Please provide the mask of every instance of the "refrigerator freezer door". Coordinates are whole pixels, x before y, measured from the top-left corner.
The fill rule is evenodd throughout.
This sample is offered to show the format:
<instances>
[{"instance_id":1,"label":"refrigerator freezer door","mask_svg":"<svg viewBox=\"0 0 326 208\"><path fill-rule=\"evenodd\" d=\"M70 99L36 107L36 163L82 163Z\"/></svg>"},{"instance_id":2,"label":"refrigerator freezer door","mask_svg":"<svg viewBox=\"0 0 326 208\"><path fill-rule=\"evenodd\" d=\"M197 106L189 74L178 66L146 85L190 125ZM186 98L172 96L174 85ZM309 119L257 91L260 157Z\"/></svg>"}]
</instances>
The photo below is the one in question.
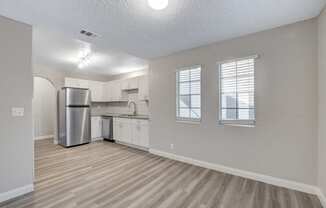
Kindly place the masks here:
<instances>
[{"instance_id":1,"label":"refrigerator freezer door","mask_svg":"<svg viewBox=\"0 0 326 208\"><path fill-rule=\"evenodd\" d=\"M90 91L86 89L70 88L66 88L66 106L89 106L91 103L91 95Z\"/></svg>"},{"instance_id":2,"label":"refrigerator freezer door","mask_svg":"<svg viewBox=\"0 0 326 208\"><path fill-rule=\"evenodd\" d=\"M64 146L71 146L88 143L91 141L91 133L90 112L90 108L86 107L67 107L66 110L66 145Z\"/></svg>"}]
</instances>

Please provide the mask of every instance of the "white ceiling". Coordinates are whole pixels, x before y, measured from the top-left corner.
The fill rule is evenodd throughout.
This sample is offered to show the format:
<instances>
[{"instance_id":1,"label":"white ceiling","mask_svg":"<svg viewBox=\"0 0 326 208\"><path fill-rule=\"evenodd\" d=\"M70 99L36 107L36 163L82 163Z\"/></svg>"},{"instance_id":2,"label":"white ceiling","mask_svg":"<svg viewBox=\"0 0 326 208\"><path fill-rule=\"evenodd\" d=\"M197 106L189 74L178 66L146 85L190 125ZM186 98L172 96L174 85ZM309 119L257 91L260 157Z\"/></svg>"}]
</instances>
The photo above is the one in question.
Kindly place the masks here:
<instances>
[{"instance_id":1,"label":"white ceiling","mask_svg":"<svg viewBox=\"0 0 326 208\"><path fill-rule=\"evenodd\" d=\"M129 54L146 59L167 55L182 50L192 48L214 42L232 38L311 18L317 16L325 4L326 0L169 0L169 5L167 9L160 11L155 11L148 7L147 0L56 0L49 1L43 0L0 0L0 14L11 18L31 24L38 28L46 28L52 31L60 31L75 39L80 39L92 43L101 52L123 51ZM40 40L36 37L37 56L43 56L49 49L54 57L57 51L68 51L74 47L79 47L77 42L62 43L60 38L49 42L50 34L46 37L42 37L42 29L39 34ZM78 32L83 29L96 33L100 36L93 39L83 38ZM144 64L147 62L125 54L121 56L135 62ZM105 65L110 64L107 59ZM119 62L124 62L122 57Z\"/></svg>"},{"instance_id":2,"label":"white ceiling","mask_svg":"<svg viewBox=\"0 0 326 208\"><path fill-rule=\"evenodd\" d=\"M96 74L114 75L142 70L148 67L147 61L130 55L117 50L110 49L76 39L72 36L47 29L36 27L33 31L33 61L34 65L43 65L52 67L53 69L67 71L77 71L75 72L84 71ZM77 67L80 62L80 53L87 48L91 49L91 56L89 65L80 69Z\"/></svg>"}]
</instances>

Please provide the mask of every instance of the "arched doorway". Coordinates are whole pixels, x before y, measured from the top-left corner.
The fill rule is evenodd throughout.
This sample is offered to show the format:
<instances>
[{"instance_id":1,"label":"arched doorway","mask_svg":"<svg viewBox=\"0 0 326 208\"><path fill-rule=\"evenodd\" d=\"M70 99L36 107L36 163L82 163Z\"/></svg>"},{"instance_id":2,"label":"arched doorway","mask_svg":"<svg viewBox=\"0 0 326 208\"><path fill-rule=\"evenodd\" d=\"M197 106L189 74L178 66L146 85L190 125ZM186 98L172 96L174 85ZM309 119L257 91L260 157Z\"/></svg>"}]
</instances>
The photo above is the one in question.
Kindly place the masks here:
<instances>
[{"instance_id":1,"label":"arched doorway","mask_svg":"<svg viewBox=\"0 0 326 208\"><path fill-rule=\"evenodd\" d=\"M34 140L48 139L50 138L56 140L56 111L56 89L52 82L45 78L37 76L34 76L34 91L32 104L33 114L33 124Z\"/></svg>"}]
</instances>

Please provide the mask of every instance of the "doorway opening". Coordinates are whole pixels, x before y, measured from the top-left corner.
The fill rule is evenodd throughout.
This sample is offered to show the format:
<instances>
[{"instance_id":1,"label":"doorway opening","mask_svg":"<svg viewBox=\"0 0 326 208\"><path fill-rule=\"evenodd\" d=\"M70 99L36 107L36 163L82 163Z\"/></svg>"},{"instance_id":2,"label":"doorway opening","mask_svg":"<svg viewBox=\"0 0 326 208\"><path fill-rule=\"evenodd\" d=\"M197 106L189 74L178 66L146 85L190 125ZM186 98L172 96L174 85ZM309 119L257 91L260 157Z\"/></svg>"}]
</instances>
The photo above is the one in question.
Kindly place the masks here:
<instances>
[{"instance_id":1,"label":"doorway opening","mask_svg":"<svg viewBox=\"0 0 326 208\"><path fill-rule=\"evenodd\" d=\"M32 102L33 120L33 126L34 140L51 139L56 143L57 139L57 124L56 120L57 114L56 89L54 85L51 81L46 78L41 77L37 76L34 76L34 93Z\"/></svg>"}]
</instances>

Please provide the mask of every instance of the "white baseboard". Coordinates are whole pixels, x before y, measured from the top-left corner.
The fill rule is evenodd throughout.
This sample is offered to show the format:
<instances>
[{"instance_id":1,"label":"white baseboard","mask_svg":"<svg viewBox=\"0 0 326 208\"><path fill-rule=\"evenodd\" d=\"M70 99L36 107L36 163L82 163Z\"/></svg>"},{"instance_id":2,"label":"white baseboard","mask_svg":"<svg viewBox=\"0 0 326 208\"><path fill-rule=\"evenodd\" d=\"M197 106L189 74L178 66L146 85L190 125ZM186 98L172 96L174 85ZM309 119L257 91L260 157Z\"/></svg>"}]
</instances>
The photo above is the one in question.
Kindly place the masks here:
<instances>
[{"instance_id":1,"label":"white baseboard","mask_svg":"<svg viewBox=\"0 0 326 208\"><path fill-rule=\"evenodd\" d=\"M316 194L318 197L322 205L322 206L326 208L326 197L320 188L316 188Z\"/></svg>"},{"instance_id":2,"label":"white baseboard","mask_svg":"<svg viewBox=\"0 0 326 208\"><path fill-rule=\"evenodd\" d=\"M145 147L140 147L142 146L135 145L128 143L123 142L115 140L116 143L119 144L127 146L133 148L148 152L149 152L149 149ZM154 154L153 152L152 154Z\"/></svg>"},{"instance_id":3,"label":"white baseboard","mask_svg":"<svg viewBox=\"0 0 326 208\"><path fill-rule=\"evenodd\" d=\"M102 141L103 141L103 138L93 138L92 137L91 142Z\"/></svg>"},{"instance_id":4,"label":"white baseboard","mask_svg":"<svg viewBox=\"0 0 326 208\"><path fill-rule=\"evenodd\" d=\"M0 193L0 203L17 197L31 192L35 189L34 188L33 184L31 184L24 186L4 193Z\"/></svg>"},{"instance_id":5,"label":"white baseboard","mask_svg":"<svg viewBox=\"0 0 326 208\"><path fill-rule=\"evenodd\" d=\"M156 155L179 161L206 168L226 173L233 175L242 177L258 181L277 186L286 188L303 192L311 194L317 194L316 191L316 186L309 185L293 181L278 178L270 176L242 170L234 168L232 168L221 165L211 163L194 159L187 157L181 156L171 153L165 152L158 150L154 149L150 149L149 152Z\"/></svg>"},{"instance_id":6,"label":"white baseboard","mask_svg":"<svg viewBox=\"0 0 326 208\"><path fill-rule=\"evenodd\" d=\"M45 139L54 138L54 135L45 135L43 136L39 136L34 138L34 140L41 140Z\"/></svg>"}]
</instances>

